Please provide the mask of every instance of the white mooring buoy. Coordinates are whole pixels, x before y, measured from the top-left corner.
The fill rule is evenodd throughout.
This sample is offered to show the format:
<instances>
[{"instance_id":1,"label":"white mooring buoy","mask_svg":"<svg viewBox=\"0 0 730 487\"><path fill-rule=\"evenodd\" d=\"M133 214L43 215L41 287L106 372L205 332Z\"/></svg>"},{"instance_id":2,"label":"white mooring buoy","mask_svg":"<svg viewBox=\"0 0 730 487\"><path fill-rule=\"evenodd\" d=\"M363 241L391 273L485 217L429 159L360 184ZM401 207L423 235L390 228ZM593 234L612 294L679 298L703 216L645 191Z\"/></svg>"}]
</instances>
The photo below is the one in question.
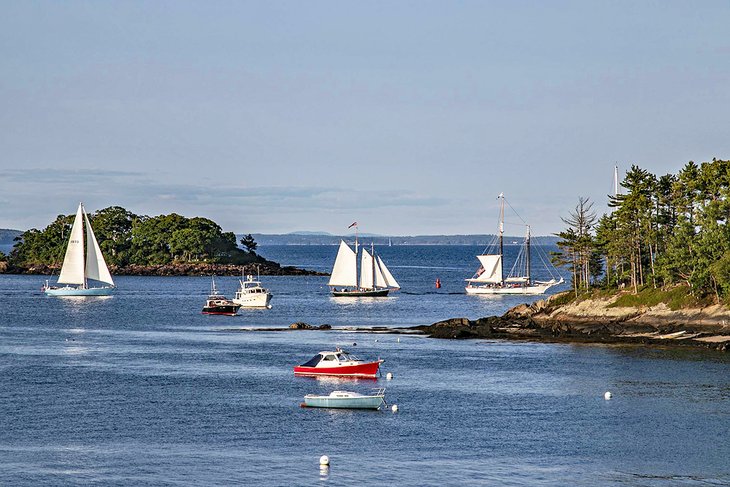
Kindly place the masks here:
<instances>
[{"instance_id":1,"label":"white mooring buoy","mask_svg":"<svg viewBox=\"0 0 730 487\"><path fill-rule=\"evenodd\" d=\"M605 392L604 397L605 400L610 400L612 397L612 393L610 391L606 391L608 392Z\"/></svg>"},{"instance_id":2,"label":"white mooring buoy","mask_svg":"<svg viewBox=\"0 0 730 487\"><path fill-rule=\"evenodd\" d=\"M329 466L330 460L329 462L329 457L326 455L322 455L320 458L320 466L327 467L325 466Z\"/></svg>"},{"instance_id":3,"label":"white mooring buoy","mask_svg":"<svg viewBox=\"0 0 730 487\"><path fill-rule=\"evenodd\" d=\"M397 340L398 343L400 343L400 337L398 337Z\"/></svg>"},{"instance_id":4,"label":"white mooring buoy","mask_svg":"<svg viewBox=\"0 0 730 487\"><path fill-rule=\"evenodd\" d=\"M386 380L392 380L393 378L393 374L390 372L389 371L386 375Z\"/></svg>"},{"instance_id":5,"label":"white mooring buoy","mask_svg":"<svg viewBox=\"0 0 730 487\"><path fill-rule=\"evenodd\" d=\"M398 405L394 404L391 407L392 412L394 413L398 412Z\"/></svg>"}]
</instances>

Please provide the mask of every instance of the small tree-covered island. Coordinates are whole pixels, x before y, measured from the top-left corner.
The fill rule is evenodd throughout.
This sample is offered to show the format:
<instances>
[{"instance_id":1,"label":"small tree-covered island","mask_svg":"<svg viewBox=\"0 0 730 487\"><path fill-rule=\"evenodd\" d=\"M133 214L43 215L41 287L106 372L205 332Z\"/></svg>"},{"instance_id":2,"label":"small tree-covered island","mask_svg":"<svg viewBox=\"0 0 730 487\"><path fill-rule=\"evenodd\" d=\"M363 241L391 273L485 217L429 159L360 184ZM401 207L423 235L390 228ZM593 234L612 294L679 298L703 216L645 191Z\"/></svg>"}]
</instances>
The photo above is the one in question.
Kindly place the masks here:
<instances>
[{"instance_id":1,"label":"small tree-covered island","mask_svg":"<svg viewBox=\"0 0 730 487\"><path fill-rule=\"evenodd\" d=\"M258 255L256 251L257 244L250 234L242 238L240 242L244 249L240 248L233 232L225 232L214 221L200 217L189 218L176 214L153 216L139 216L117 205L97 211L90 215L90 220L105 259L114 275L240 275L243 267L247 265L247 272L268 275L300 275L317 273L293 267L283 267ZM59 216L43 230L31 229L16 238L17 242L8 256L0 256L0 271L9 273L50 274L58 271L61 265L75 214Z\"/></svg>"}]
</instances>

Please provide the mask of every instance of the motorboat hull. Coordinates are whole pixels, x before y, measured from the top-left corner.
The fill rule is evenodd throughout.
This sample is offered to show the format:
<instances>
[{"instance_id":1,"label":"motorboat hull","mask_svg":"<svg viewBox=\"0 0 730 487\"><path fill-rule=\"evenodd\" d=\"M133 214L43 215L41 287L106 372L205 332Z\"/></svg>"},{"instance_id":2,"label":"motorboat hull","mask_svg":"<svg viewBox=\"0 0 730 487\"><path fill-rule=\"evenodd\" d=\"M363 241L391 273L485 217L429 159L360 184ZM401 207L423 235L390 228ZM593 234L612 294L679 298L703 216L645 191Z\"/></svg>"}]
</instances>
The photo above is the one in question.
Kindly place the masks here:
<instances>
[{"instance_id":1,"label":"motorboat hull","mask_svg":"<svg viewBox=\"0 0 730 487\"><path fill-rule=\"evenodd\" d=\"M44 288L44 293L49 296L62 296L60 297L69 296L108 296L112 294L115 288L110 286L105 287L83 288L76 288L68 286L60 288L52 287Z\"/></svg>"},{"instance_id":2,"label":"motorboat hull","mask_svg":"<svg viewBox=\"0 0 730 487\"><path fill-rule=\"evenodd\" d=\"M232 300L238 304L243 308L269 308L272 295L268 293L253 293L249 294L244 294L237 297Z\"/></svg>"},{"instance_id":3,"label":"motorboat hull","mask_svg":"<svg viewBox=\"0 0 730 487\"><path fill-rule=\"evenodd\" d=\"M312 376L339 376L348 377L375 378L379 372L379 367L383 360L378 361L363 363L355 365L346 365L334 367L310 367L301 365L293 367L295 375Z\"/></svg>"},{"instance_id":4,"label":"motorboat hull","mask_svg":"<svg viewBox=\"0 0 730 487\"><path fill-rule=\"evenodd\" d=\"M336 297L384 297L388 296L390 289L377 289L375 290L355 290L337 291L333 290L332 295Z\"/></svg>"},{"instance_id":5,"label":"motorboat hull","mask_svg":"<svg viewBox=\"0 0 730 487\"><path fill-rule=\"evenodd\" d=\"M222 306L208 307L204 307L202 311L203 314L218 315L225 315L232 316L236 315L240 307L239 305Z\"/></svg>"},{"instance_id":6,"label":"motorboat hull","mask_svg":"<svg viewBox=\"0 0 730 487\"><path fill-rule=\"evenodd\" d=\"M384 403L384 394L379 394L370 396L361 396L359 395L347 397L319 396L313 395L308 395L304 397L304 402L303 406L307 407L322 408L357 409L367 409L378 410Z\"/></svg>"}]
</instances>

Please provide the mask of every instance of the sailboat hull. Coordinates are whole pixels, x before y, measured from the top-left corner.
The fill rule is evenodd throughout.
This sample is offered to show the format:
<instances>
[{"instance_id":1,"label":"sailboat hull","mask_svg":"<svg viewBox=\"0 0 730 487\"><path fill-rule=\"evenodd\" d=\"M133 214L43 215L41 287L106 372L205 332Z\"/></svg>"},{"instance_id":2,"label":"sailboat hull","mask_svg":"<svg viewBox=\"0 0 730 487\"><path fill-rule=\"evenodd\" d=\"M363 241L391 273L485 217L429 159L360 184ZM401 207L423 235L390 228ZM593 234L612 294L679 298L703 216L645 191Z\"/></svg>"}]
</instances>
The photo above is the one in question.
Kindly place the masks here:
<instances>
[{"instance_id":1,"label":"sailboat hull","mask_svg":"<svg viewBox=\"0 0 730 487\"><path fill-rule=\"evenodd\" d=\"M358 290L332 291L332 295L336 297L386 297L390 290L388 289L378 289L374 290Z\"/></svg>"},{"instance_id":2,"label":"sailboat hull","mask_svg":"<svg viewBox=\"0 0 730 487\"><path fill-rule=\"evenodd\" d=\"M115 287L84 288L76 288L68 286L67 287L57 288L48 288L44 289L45 294L49 296L107 296L112 294L115 288Z\"/></svg>"},{"instance_id":3,"label":"sailboat hull","mask_svg":"<svg viewBox=\"0 0 730 487\"><path fill-rule=\"evenodd\" d=\"M548 283L535 285L510 287L509 286L501 287L475 286L467 286L465 289L466 293L472 295L502 295L506 294L511 295L517 294L526 295L538 295L543 294L551 287L559 283L558 281L553 283Z\"/></svg>"}]
</instances>

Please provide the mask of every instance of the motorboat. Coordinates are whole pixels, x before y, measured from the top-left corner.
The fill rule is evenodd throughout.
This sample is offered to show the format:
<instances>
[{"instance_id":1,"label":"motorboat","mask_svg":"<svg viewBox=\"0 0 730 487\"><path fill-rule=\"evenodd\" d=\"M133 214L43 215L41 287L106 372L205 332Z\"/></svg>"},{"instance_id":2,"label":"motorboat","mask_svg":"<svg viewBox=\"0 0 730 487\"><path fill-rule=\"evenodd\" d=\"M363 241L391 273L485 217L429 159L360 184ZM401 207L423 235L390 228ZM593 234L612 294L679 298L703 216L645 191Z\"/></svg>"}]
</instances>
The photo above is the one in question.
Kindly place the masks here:
<instances>
[{"instance_id":1,"label":"motorboat","mask_svg":"<svg viewBox=\"0 0 730 487\"><path fill-rule=\"evenodd\" d=\"M385 388L376 390L374 394L366 395L355 392L343 391L334 391L325 396L310 394L304 396L303 407L331 408L354 409L371 409L378 410L385 402Z\"/></svg>"},{"instance_id":2,"label":"motorboat","mask_svg":"<svg viewBox=\"0 0 730 487\"><path fill-rule=\"evenodd\" d=\"M334 351L324 351L320 352L305 363L294 367L294 372L296 375L317 376L340 376L351 377L374 378L377 376L380 364L385 361L381 359L373 361L363 361L339 348Z\"/></svg>"},{"instance_id":3,"label":"motorboat","mask_svg":"<svg viewBox=\"0 0 730 487\"><path fill-rule=\"evenodd\" d=\"M244 308L271 308L270 302L272 298L272 294L262 286L260 281L254 280L253 275L248 275L246 280L240 279L239 282L240 285L233 298L233 302L238 304Z\"/></svg>"},{"instance_id":4,"label":"motorboat","mask_svg":"<svg viewBox=\"0 0 730 487\"><path fill-rule=\"evenodd\" d=\"M214 277L212 280L211 292L207 298L206 303L202 310L202 314L208 314L227 315L231 316L236 315L241 305L230 300L226 297L218 292L216 287Z\"/></svg>"}]
</instances>

